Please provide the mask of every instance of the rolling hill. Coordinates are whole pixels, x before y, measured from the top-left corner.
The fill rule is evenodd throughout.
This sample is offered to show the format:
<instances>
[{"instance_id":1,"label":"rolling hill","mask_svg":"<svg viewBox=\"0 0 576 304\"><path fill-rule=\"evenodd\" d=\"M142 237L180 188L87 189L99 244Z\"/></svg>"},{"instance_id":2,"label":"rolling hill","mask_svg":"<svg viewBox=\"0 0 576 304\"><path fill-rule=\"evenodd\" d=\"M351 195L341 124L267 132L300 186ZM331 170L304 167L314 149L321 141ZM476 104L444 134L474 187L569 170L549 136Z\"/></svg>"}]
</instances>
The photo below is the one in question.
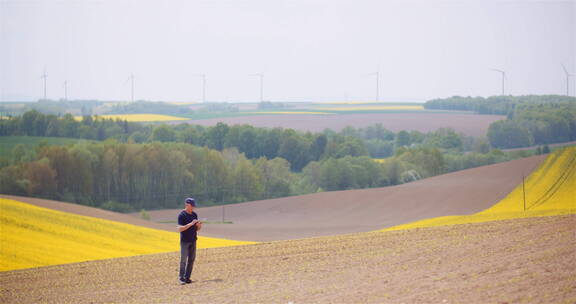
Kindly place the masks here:
<instances>
[{"instance_id":1,"label":"rolling hill","mask_svg":"<svg viewBox=\"0 0 576 304\"><path fill-rule=\"evenodd\" d=\"M239 240L265 241L295 239L319 236L371 231L421 220L449 215L470 215L488 208L501 200L522 181L522 175L529 175L547 156L537 156L498 164L465 170L396 186L380 188L327 192L298 196L250 202L220 207L198 208L199 217L212 222L222 221L222 211L223 207L225 220L234 224L210 224L204 226L204 235ZM177 210L149 211L154 221L172 221Z\"/></svg>"},{"instance_id":2,"label":"rolling hill","mask_svg":"<svg viewBox=\"0 0 576 304\"><path fill-rule=\"evenodd\" d=\"M0 271L10 270L111 258L175 251L179 249L179 233L171 232L143 227L120 222L85 216L44 208L5 198L0 198ZM198 242L198 247L203 248L247 244L243 242L201 237Z\"/></svg>"},{"instance_id":3,"label":"rolling hill","mask_svg":"<svg viewBox=\"0 0 576 304\"><path fill-rule=\"evenodd\" d=\"M177 283L177 262L180 255L176 252L94 261L15 271L0 272L0 303L292 303L574 303L576 299L574 253L574 235L575 215L531 218L410 230L365 233L231 247L199 249L191 284L182 286Z\"/></svg>"}]
</instances>

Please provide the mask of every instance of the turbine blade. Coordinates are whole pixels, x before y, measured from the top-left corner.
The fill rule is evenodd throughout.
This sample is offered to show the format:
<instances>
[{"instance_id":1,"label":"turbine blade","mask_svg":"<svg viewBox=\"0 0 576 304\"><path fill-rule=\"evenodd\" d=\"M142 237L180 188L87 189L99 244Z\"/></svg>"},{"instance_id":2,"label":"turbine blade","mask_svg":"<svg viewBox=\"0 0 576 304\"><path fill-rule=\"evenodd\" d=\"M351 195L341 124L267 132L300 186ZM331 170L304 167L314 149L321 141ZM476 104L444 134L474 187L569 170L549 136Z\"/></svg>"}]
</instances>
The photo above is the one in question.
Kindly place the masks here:
<instances>
[{"instance_id":1,"label":"turbine blade","mask_svg":"<svg viewBox=\"0 0 576 304\"><path fill-rule=\"evenodd\" d=\"M564 65L565 64L561 64L563 69L565 73L565 74L569 75L569 73Z\"/></svg>"}]
</instances>

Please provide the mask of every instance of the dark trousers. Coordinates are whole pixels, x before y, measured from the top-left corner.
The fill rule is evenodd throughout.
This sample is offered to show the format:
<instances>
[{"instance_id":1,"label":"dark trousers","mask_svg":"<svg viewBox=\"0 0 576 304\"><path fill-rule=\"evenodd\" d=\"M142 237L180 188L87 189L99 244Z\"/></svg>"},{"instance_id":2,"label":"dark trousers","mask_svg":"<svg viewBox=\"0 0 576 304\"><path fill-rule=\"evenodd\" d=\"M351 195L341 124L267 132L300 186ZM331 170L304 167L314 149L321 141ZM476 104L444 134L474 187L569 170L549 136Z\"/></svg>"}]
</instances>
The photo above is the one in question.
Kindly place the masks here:
<instances>
[{"instance_id":1,"label":"dark trousers","mask_svg":"<svg viewBox=\"0 0 576 304\"><path fill-rule=\"evenodd\" d=\"M182 280L190 279L196 254L196 241L191 242L180 242L181 250L181 254L179 274L179 278Z\"/></svg>"}]
</instances>

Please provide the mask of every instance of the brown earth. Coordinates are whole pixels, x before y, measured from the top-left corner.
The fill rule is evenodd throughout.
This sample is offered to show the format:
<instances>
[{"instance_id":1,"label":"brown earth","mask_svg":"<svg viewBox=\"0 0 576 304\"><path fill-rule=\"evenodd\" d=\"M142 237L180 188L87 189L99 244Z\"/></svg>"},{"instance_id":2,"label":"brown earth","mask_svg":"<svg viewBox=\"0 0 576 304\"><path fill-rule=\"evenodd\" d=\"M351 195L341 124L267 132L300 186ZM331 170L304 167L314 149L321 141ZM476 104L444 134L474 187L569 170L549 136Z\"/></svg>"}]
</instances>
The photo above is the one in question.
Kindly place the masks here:
<instances>
[{"instance_id":1,"label":"brown earth","mask_svg":"<svg viewBox=\"0 0 576 304\"><path fill-rule=\"evenodd\" d=\"M369 189L327 192L259 201L216 207L198 208L197 212L200 218L208 222L203 228L202 235L237 240L262 241L283 240L371 231L428 218L450 215L460 215L473 214L488 208L502 199L522 181L522 175L526 176L536 168L546 156L536 156L518 160L451 173L397 186ZM175 221L179 209L149 211L153 221ZM222 211L224 207L224 219L233 224L218 224L214 222L222 222Z\"/></svg>"},{"instance_id":2,"label":"brown earth","mask_svg":"<svg viewBox=\"0 0 576 304\"><path fill-rule=\"evenodd\" d=\"M576 215L567 215L387 232L365 233L300 240L272 242L246 246L198 250L192 284L181 286L177 284L178 252L104 260L5 272L0 273L0 303L275 303L576 303L576 237L574 231Z\"/></svg>"},{"instance_id":3,"label":"brown earth","mask_svg":"<svg viewBox=\"0 0 576 304\"><path fill-rule=\"evenodd\" d=\"M428 218L450 215L459 215L472 214L488 208L503 198L521 182L523 174L527 176L546 156L536 156L508 162L465 170L392 187L328 192L243 203L221 207L197 208L198 216L207 223L203 228L202 235L206 236L238 240L263 241L284 240L371 231ZM141 220L139 213L128 215L74 204L34 198L0 195L4 198L10 198L42 207L89 216L171 231L175 231L174 224L180 209L148 211L153 221ZM233 224L221 224L223 207L225 221ZM174 223L158 223L172 220Z\"/></svg>"},{"instance_id":4,"label":"brown earth","mask_svg":"<svg viewBox=\"0 0 576 304\"><path fill-rule=\"evenodd\" d=\"M427 132L449 127L470 136L485 136L491 123L505 118L505 116L452 113L433 113L422 111L424 112L402 113L358 114L326 115L293 114L279 115L261 115L181 121L173 123L187 123L208 126L212 126L220 122L230 125L249 124L256 127L273 127L290 128L303 131L319 132L328 129L338 131L347 126L352 126L356 128L363 128L380 122L385 128L394 132L405 130L414 130L422 132Z\"/></svg>"}]
</instances>

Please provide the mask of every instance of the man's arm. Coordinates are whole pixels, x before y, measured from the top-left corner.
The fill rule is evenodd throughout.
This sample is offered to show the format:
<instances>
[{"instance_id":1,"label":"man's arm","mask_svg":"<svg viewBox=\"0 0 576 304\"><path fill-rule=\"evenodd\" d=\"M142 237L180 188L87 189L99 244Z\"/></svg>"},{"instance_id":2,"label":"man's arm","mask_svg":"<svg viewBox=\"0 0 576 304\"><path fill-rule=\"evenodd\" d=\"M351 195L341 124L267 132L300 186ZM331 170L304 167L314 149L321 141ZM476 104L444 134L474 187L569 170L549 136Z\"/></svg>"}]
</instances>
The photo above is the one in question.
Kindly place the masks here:
<instances>
[{"instance_id":1,"label":"man's arm","mask_svg":"<svg viewBox=\"0 0 576 304\"><path fill-rule=\"evenodd\" d=\"M181 232L182 232L188 229L194 225L199 221L195 219L195 221L194 219L191 223L184 225L178 225L178 231Z\"/></svg>"}]
</instances>

